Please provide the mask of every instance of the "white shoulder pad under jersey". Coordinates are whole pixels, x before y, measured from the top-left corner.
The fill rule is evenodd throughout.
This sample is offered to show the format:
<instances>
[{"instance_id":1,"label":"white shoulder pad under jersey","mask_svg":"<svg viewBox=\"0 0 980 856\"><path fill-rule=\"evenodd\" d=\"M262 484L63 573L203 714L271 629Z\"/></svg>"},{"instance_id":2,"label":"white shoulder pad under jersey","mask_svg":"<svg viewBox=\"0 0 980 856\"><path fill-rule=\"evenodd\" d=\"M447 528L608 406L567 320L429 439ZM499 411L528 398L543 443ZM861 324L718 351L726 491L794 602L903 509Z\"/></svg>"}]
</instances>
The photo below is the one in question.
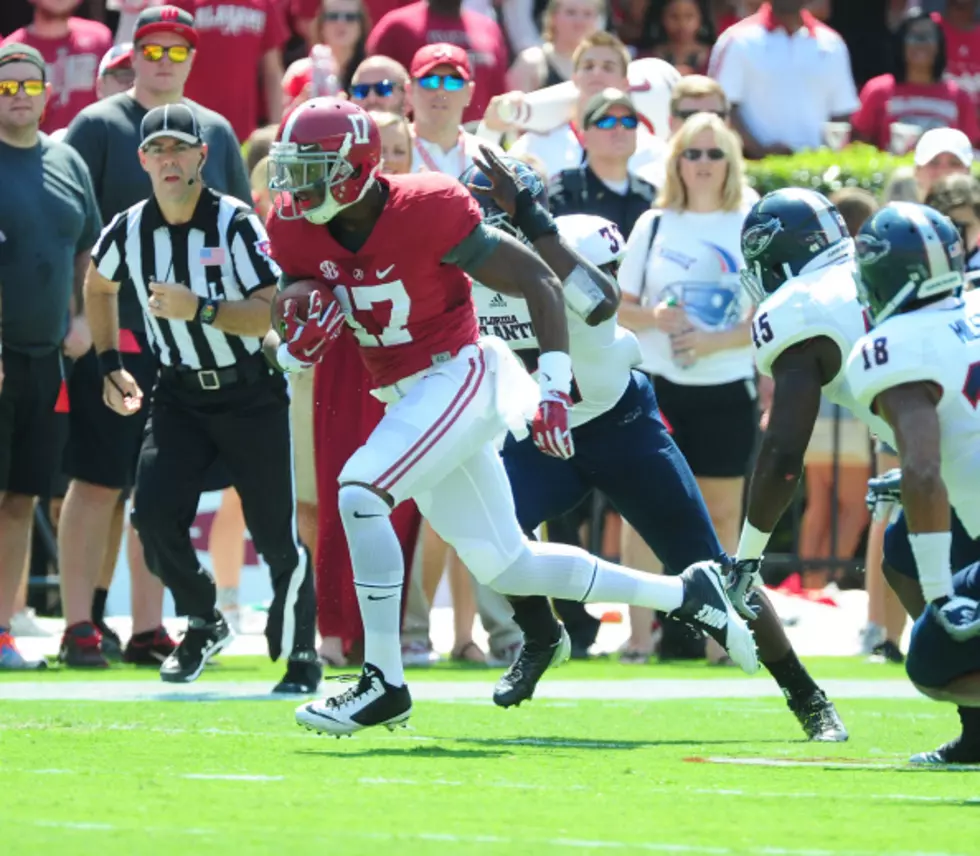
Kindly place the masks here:
<instances>
[{"instance_id":1,"label":"white shoulder pad under jersey","mask_svg":"<svg viewBox=\"0 0 980 856\"><path fill-rule=\"evenodd\" d=\"M588 261L598 267L620 261L625 251L626 242L616 224L600 216L585 214L572 214L554 218L561 237L573 249Z\"/></svg>"},{"instance_id":2,"label":"white shoulder pad under jersey","mask_svg":"<svg viewBox=\"0 0 980 856\"><path fill-rule=\"evenodd\" d=\"M937 305L889 318L857 342L847 360L847 379L855 396L864 406L870 406L883 391L900 385L919 381L935 383L943 390L937 408L940 424L942 477L958 515L972 538L980 537L980 502L977 487L980 483L980 292L968 292L964 300L950 298Z\"/></svg>"},{"instance_id":3,"label":"white shoulder pad under jersey","mask_svg":"<svg viewBox=\"0 0 980 856\"><path fill-rule=\"evenodd\" d=\"M841 370L834 383L843 375L845 362L855 342L866 330L862 308L858 302L852 264L841 264L804 275L786 282L758 306L754 316L752 332L757 367L762 374L771 377L773 363L787 349L802 342L819 337L828 337L838 345L841 353Z\"/></svg>"}]
</instances>

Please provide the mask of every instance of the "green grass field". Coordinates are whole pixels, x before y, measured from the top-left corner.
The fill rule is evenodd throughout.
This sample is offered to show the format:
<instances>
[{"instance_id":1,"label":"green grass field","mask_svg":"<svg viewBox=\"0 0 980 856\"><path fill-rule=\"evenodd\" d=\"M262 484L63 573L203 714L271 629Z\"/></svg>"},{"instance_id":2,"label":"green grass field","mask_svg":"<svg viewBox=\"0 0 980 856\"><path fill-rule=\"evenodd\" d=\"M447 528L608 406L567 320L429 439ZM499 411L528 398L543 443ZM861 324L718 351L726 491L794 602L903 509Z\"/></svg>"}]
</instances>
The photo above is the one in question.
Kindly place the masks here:
<instances>
[{"instance_id":1,"label":"green grass field","mask_svg":"<svg viewBox=\"0 0 980 856\"><path fill-rule=\"evenodd\" d=\"M679 666L623 667L613 663L571 664L549 679L571 689L563 699L542 697L516 710L501 711L488 702L494 672L446 667L408 673L417 697L445 696L445 700L417 700L410 729L371 731L343 740L315 736L294 725L294 701L72 701L78 682L107 698L154 673L119 667L97 677L54 670L36 680L50 700L10 700L26 690L24 676L0 677L0 775L5 788L0 810L0 854L206 852L211 853L464 854L645 853L780 856L841 856L845 854L980 854L980 777L973 772L920 770L903 763L911 753L932 748L957 733L954 709L916 698L860 698L904 687L902 669L820 658L809 662L815 675L842 688L838 707L853 736L846 745L810 745L766 678L741 678L730 669ZM274 683L280 670L255 658L224 658L188 690L205 692L232 681ZM653 679L716 696L734 685L762 697L642 701L622 697Z\"/></svg>"}]
</instances>

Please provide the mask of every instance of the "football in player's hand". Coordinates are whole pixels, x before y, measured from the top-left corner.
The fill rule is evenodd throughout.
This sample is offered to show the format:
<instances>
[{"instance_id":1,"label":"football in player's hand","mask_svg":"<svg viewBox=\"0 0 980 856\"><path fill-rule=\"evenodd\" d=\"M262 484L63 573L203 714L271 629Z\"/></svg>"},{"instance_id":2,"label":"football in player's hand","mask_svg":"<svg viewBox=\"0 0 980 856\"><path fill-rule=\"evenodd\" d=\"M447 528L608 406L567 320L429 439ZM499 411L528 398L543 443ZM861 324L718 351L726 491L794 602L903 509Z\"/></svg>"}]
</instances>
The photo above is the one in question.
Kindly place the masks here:
<instances>
[{"instance_id":1,"label":"football in player's hand","mask_svg":"<svg viewBox=\"0 0 980 856\"><path fill-rule=\"evenodd\" d=\"M282 332L286 311L287 300L296 300L295 317L299 322L305 323L308 319L309 298L314 292L318 292L324 308L328 307L335 299L329 287L321 281L313 279L304 279L289 284L285 289L276 292L274 304L274 329L278 332Z\"/></svg>"}]
</instances>

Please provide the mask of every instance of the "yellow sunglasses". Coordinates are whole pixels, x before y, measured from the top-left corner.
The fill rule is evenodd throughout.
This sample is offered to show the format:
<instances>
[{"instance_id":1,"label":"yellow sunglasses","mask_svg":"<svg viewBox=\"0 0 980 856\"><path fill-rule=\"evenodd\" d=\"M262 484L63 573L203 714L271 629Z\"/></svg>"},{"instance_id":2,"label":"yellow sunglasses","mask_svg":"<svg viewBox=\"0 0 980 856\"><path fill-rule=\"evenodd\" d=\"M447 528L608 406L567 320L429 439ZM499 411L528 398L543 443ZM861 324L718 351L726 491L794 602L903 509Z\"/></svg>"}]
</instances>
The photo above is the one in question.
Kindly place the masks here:
<instances>
[{"instance_id":1,"label":"yellow sunglasses","mask_svg":"<svg viewBox=\"0 0 980 856\"><path fill-rule=\"evenodd\" d=\"M14 80L0 80L0 95L10 97L16 96L21 89L29 96L38 96L43 94L45 87L44 81L39 79L29 79L24 81Z\"/></svg>"},{"instance_id":2,"label":"yellow sunglasses","mask_svg":"<svg viewBox=\"0 0 980 856\"><path fill-rule=\"evenodd\" d=\"M177 45L166 47L160 45L150 44L142 45L141 51L144 58L152 62L157 62L161 60L165 53L172 63L183 63L188 59L190 52L190 47L183 45Z\"/></svg>"}]
</instances>

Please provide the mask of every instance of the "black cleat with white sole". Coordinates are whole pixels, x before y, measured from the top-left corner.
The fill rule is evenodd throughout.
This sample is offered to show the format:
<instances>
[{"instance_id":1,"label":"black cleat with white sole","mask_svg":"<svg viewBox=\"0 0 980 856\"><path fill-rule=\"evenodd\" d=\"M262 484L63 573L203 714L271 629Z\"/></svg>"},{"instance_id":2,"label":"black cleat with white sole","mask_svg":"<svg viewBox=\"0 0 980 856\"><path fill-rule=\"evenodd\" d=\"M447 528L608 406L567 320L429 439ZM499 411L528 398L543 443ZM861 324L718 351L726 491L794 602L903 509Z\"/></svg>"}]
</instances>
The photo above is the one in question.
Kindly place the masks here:
<instances>
[{"instance_id":1,"label":"black cleat with white sole","mask_svg":"<svg viewBox=\"0 0 980 856\"><path fill-rule=\"evenodd\" d=\"M188 620L188 629L175 650L167 658L160 667L160 675L163 682L182 683L190 683L198 678L209 660L229 644L235 636L222 616L216 620L190 616Z\"/></svg>"},{"instance_id":2,"label":"black cleat with white sole","mask_svg":"<svg viewBox=\"0 0 980 856\"><path fill-rule=\"evenodd\" d=\"M800 723L809 740L813 742L845 742L850 737L833 703L829 701L822 690L817 690L808 697L798 702L792 699L787 700L788 706Z\"/></svg>"},{"instance_id":3,"label":"black cleat with white sole","mask_svg":"<svg viewBox=\"0 0 980 856\"><path fill-rule=\"evenodd\" d=\"M497 682L493 692L493 703L505 708L518 705L523 701L531 699L537 684L547 670L558 666L570 659L571 643L570 638L563 624L559 624L560 634L556 642L548 643L532 638L526 638L517 659Z\"/></svg>"},{"instance_id":4,"label":"black cleat with white sole","mask_svg":"<svg viewBox=\"0 0 980 856\"><path fill-rule=\"evenodd\" d=\"M965 741L962 735L934 750L916 754L910 759L910 763L920 765L944 766L975 765L980 764L980 746L969 742Z\"/></svg>"},{"instance_id":5,"label":"black cleat with white sole","mask_svg":"<svg viewBox=\"0 0 980 856\"><path fill-rule=\"evenodd\" d=\"M742 617L738 614L725 593L722 565L714 561L703 561L690 566L680 575L683 582L683 600L681 606L668 615L705 632L723 647L734 662L748 674L754 674L759 668L759 660L753 635Z\"/></svg>"},{"instance_id":6,"label":"black cleat with white sole","mask_svg":"<svg viewBox=\"0 0 980 856\"><path fill-rule=\"evenodd\" d=\"M407 685L396 687L387 683L381 670L369 663L365 663L356 686L337 696L299 706L295 712L296 721L309 729L339 737L375 726L384 726L391 730L408 720L412 711L412 701Z\"/></svg>"}]
</instances>

